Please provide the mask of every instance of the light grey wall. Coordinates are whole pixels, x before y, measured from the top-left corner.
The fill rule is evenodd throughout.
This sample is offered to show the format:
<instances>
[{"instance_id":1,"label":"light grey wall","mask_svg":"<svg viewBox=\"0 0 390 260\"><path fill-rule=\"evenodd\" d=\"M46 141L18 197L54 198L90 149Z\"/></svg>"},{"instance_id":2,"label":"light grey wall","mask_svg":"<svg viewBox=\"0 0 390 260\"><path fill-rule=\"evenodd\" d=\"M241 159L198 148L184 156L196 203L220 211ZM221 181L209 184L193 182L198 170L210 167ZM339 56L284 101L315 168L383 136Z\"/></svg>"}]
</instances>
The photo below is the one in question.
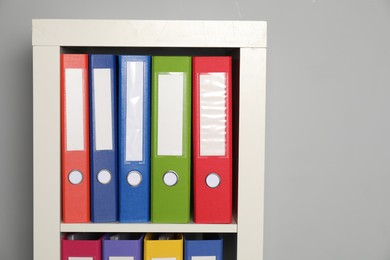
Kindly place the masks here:
<instances>
[{"instance_id":1,"label":"light grey wall","mask_svg":"<svg viewBox=\"0 0 390 260\"><path fill-rule=\"evenodd\" d=\"M216 0L181 1L177 0L154 1L146 0L91 1L79 0L56 1L50 0L0 0L0 259L32 259L32 73L31 18L173 19L216 20L267 20L269 36L267 83L267 113L265 219L265 260L368 260L390 259L390 0L346 0L342 1L322 0Z\"/></svg>"}]
</instances>

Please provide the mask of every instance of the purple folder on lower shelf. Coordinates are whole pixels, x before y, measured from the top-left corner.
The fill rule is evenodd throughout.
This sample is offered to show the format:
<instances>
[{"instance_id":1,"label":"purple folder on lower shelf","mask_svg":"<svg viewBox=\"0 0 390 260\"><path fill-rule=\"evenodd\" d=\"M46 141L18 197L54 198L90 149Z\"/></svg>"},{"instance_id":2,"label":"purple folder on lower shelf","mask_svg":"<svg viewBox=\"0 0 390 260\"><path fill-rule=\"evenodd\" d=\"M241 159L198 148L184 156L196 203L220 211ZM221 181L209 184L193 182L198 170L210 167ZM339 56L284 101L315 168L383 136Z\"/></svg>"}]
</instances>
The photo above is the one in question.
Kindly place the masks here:
<instances>
[{"instance_id":1,"label":"purple folder on lower shelf","mask_svg":"<svg viewBox=\"0 0 390 260\"><path fill-rule=\"evenodd\" d=\"M104 238L102 244L102 256L103 256L102 260L122 259L125 260L143 260L143 244L144 234L128 233L120 233L118 234L107 234Z\"/></svg>"}]
</instances>

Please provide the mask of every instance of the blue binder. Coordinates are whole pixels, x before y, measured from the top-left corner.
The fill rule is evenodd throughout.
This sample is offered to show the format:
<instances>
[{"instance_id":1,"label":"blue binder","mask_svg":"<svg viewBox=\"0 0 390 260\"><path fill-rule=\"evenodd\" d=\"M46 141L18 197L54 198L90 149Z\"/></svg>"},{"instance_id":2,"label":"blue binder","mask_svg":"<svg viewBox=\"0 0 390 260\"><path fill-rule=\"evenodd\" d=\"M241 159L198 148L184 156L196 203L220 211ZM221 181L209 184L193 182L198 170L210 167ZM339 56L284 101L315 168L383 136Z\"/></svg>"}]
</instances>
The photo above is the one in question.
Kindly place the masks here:
<instances>
[{"instance_id":1,"label":"blue binder","mask_svg":"<svg viewBox=\"0 0 390 260\"><path fill-rule=\"evenodd\" d=\"M217 234L186 234L184 241L184 249L185 255L184 260L223 260L223 240L221 236Z\"/></svg>"},{"instance_id":2,"label":"blue binder","mask_svg":"<svg viewBox=\"0 0 390 260\"><path fill-rule=\"evenodd\" d=\"M117 148L117 128L116 77L116 55L90 55L90 71L90 95L91 99L90 103L91 149L91 222L114 222L118 220L118 195Z\"/></svg>"},{"instance_id":3,"label":"blue binder","mask_svg":"<svg viewBox=\"0 0 390 260\"><path fill-rule=\"evenodd\" d=\"M148 222L150 219L150 91L150 68L151 60L150 56L142 56L120 55L119 58L119 142L119 222Z\"/></svg>"}]
</instances>

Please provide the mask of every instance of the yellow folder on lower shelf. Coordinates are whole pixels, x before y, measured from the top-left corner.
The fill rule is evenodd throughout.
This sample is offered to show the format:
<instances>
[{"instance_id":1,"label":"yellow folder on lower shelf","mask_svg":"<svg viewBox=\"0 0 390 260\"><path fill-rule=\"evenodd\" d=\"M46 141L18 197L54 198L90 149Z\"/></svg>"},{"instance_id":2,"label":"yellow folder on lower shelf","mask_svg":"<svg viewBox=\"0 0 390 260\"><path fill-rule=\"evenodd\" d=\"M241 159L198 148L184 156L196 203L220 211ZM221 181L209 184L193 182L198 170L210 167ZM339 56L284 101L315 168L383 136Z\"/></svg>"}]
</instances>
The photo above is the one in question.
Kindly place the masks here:
<instances>
[{"instance_id":1,"label":"yellow folder on lower shelf","mask_svg":"<svg viewBox=\"0 0 390 260\"><path fill-rule=\"evenodd\" d=\"M144 239L144 260L183 260L183 234L171 234L147 233Z\"/></svg>"}]
</instances>

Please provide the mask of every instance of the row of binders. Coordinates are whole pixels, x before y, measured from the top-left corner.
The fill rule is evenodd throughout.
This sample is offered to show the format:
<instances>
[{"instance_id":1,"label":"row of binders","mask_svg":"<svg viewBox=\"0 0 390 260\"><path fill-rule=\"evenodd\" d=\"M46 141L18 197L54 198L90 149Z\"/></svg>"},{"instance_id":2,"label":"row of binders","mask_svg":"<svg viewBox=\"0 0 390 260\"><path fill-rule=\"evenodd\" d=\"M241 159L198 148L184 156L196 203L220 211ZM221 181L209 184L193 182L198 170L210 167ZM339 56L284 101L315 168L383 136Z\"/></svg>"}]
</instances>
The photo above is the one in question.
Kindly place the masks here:
<instances>
[{"instance_id":1,"label":"row of binders","mask_svg":"<svg viewBox=\"0 0 390 260\"><path fill-rule=\"evenodd\" d=\"M129 222L190 223L191 192L193 192L194 223L232 223L232 112L231 89L232 62L230 56L154 56L61 54L61 100L62 220L66 223L99 222Z\"/></svg>"},{"instance_id":2,"label":"row of binders","mask_svg":"<svg viewBox=\"0 0 390 260\"><path fill-rule=\"evenodd\" d=\"M66 260L70 259L77 260L81 259L86 260L92 259L97 260L154 260L158 259L165 260L223 260L223 240L221 236L217 234L187 234L183 236L182 234L159 234L155 233L139 234L129 234L125 233L115 234L104 234L104 235L89 233L76 233L74 234L66 234L61 241L61 259Z\"/></svg>"}]
</instances>

